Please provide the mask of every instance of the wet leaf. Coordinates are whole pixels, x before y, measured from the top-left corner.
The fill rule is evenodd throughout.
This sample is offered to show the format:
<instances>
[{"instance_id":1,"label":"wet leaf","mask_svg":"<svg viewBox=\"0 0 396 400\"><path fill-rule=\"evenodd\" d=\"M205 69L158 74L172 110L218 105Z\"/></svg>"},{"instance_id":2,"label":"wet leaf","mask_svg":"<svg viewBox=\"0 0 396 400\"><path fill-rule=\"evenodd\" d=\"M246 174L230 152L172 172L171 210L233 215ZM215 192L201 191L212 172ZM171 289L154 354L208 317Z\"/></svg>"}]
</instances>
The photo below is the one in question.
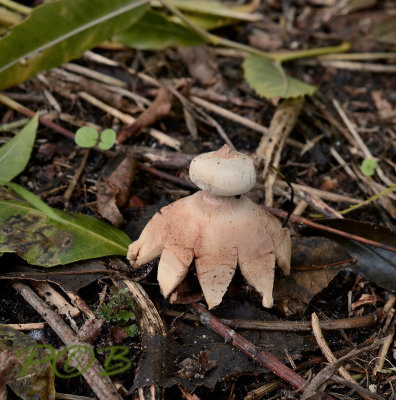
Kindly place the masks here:
<instances>
[{"instance_id":1,"label":"wet leaf","mask_svg":"<svg viewBox=\"0 0 396 400\"><path fill-rule=\"evenodd\" d=\"M260 95L266 98L290 98L313 94L315 90L315 87L307 84L288 75L284 70L281 65L277 64L273 61L259 56L254 56L245 59L243 66L245 78L250 86Z\"/></svg>"},{"instance_id":2,"label":"wet leaf","mask_svg":"<svg viewBox=\"0 0 396 400\"><path fill-rule=\"evenodd\" d=\"M9 194L4 188L0 188L0 252L14 252L23 258L31 264L49 267L60 264L65 264L81 260L100 257L107 255L126 255L127 247L131 241L126 234L105 222L83 214L69 213L52 208L27 190L15 184L8 185L27 201L9 200Z\"/></svg>"},{"instance_id":3,"label":"wet leaf","mask_svg":"<svg viewBox=\"0 0 396 400\"><path fill-rule=\"evenodd\" d=\"M35 114L31 121L15 136L0 148L0 182L8 182L15 178L20 173L24 170L29 160L32 151L38 125L38 114Z\"/></svg>"},{"instance_id":4,"label":"wet leaf","mask_svg":"<svg viewBox=\"0 0 396 400\"><path fill-rule=\"evenodd\" d=\"M99 214L110 221L114 226L121 226L124 221L121 213L118 207L124 206L128 203L133 179L134 178L135 162L131 155L119 154L116 158L112 159L108 162L103 170L98 182L97 205Z\"/></svg>"},{"instance_id":5,"label":"wet leaf","mask_svg":"<svg viewBox=\"0 0 396 400\"><path fill-rule=\"evenodd\" d=\"M44 281L54 283L64 290L74 293L94 282L106 275L105 273L98 272L92 273L95 271L105 270L106 266L99 261L101 260L88 260L70 264L66 266L54 267L49 270L47 269L44 270L39 268L26 265L17 265L13 264L11 268L4 267L2 276L6 279L20 279L38 281Z\"/></svg>"},{"instance_id":6,"label":"wet leaf","mask_svg":"<svg viewBox=\"0 0 396 400\"><path fill-rule=\"evenodd\" d=\"M60 0L58 1L48 2L34 9L24 21L14 27L11 32L0 40L0 89L10 87L26 80L38 72L61 64L71 59L79 57L82 53L130 26L138 20L148 8L148 1L142 0L92 0L88 1L84 0Z\"/></svg>"},{"instance_id":7,"label":"wet leaf","mask_svg":"<svg viewBox=\"0 0 396 400\"><path fill-rule=\"evenodd\" d=\"M293 270L294 267L304 267L313 268L346 260L350 258L349 254L338 244L326 238L314 237L293 238L292 247L292 269L290 275L275 280L273 294L275 305L285 316L298 315L303 314L306 308L313 297L323 289L327 287L330 282L341 270L345 268L345 264L323 269L304 271Z\"/></svg>"},{"instance_id":8,"label":"wet leaf","mask_svg":"<svg viewBox=\"0 0 396 400\"><path fill-rule=\"evenodd\" d=\"M160 335L152 336L145 339L144 347L147 351L144 357L140 362L137 375L134 382L134 388L156 384L160 386L169 387L179 383L189 391L193 391L197 387L203 385L211 389L218 383L226 379L246 374L255 375L269 371L263 367L260 367L246 355L229 344L215 332L202 325L196 326L178 320L173 322L173 337L177 337L177 342ZM286 362L285 348L297 360L300 356L300 352L307 348L307 343L304 338L292 332L270 332L251 330L240 333L245 337L259 347L264 348ZM276 320L276 317L247 303L223 302L215 314L222 318L264 320Z\"/></svg>"},{"instance_id":9,"label":"wet leaf","mask_svg":"<svg viewBox=\"0 0 396 400\"><path fill-rule=\"evenodd\" d=\"M179 23L173 21L163 14L153 11L148 11L136 24L114 37L114 40L130 47L146 50L162 49L168 46L194 46L205 42L199 35L187 27Z\"/></svg>"},{"instance_id":10,"label":"wet leaf","mask_svg":"<svg viewBox=\"0 0 396 400\"><path fill-rule=\"evenodd\" d=\"M28 336L3 324L0 324L0 348L3 350L9 350L16 355L18 361L16 367L17 378L6 383L20 398L28 400L34 399L41 400L51 400L55 398L54 373L50 362L45 360L50 356L43 349L35 348L36 354L34 360L40 360L40 363L34 363L27 367L25 371L23 370L32 352L29 348L38 344ZM20 376L22 371L23 377Z\"/></svg>"},{"instance_id":11,"label":"wet leaf","mask_svg":"<svg viewBox=\"0 0 396 400\"><path fill-rule=\"evenodd\" d=\"M368 280L383 288L390 290L395 290L396 286L396 253L336 235L323 231L313 230L312 228L303 231L327 237L338 243L353 257L357 257L357 262L349 268L357 273L361 273ZM368 222L363 222L350 219L328 219L317 221L321 224L346 232L379 242L391 246L396 247L396 235L389 230L376 224Z\"/></svg>"}]
</instances>

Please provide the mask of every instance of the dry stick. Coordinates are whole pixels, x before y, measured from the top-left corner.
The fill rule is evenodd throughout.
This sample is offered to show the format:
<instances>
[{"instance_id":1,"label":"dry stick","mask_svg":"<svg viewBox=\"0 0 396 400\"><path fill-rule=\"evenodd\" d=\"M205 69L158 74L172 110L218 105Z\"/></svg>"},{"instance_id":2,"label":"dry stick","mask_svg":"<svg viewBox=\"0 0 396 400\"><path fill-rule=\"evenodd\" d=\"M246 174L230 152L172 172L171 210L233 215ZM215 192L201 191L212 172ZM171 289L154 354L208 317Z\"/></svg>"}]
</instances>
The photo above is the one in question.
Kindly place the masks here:
<instances>
[{"instance_id":1,"label":"dry stick","mask_svg":"<svg viewBox=\"0 0 396 400\"><path fill-rule=\"evenodd\" d=\"M255 361L269 369L281 378L291 384L295 388L304 392L308 382L299 375L282 363L274 356L265 350L261 350L253 344L241 336L224 324L217 318L207 311L205 307L198 303L193 303L190 305L193 310L199 314L201 323L206 325L224 338L226 342L230 343Z\"/></svg>"},{"instance_id":2,"label":"dry stick","mask_svg":"<svg viewBox=\"0 0 396 400\"><path fill-rule=\"evenodd\" d=\"M329 362L333 362L337 360L328 345L322 333L320 324L319 319L316 314L317 313L312 313L311 319L312 327L313 332L316 340L322 352L325 357ZM345 368L342 365L337 372L346 380L355 383L354 379L351 376Z\"/></svg>"},{"instance_id":3,"label":"dry stick","mask_svg":"<svg viewBox=\"0 0 396 400\"><path fill-rule=\"evenodd\" d=\"M300 184L294 183L290 183L295 191L297 197L300 191L306 192L314 195L324 200L332 202L344 202L354 204L359 204L364 200L357 198L355 198L348 196L319 189ZM289 186L285 181L278 180L280 181L276 181L275 185L285 189ZM260 184L256 184L254 188L264 189L264 185Z\"/></svg>"},{"instance_id":4,"label":"dry stick","mask_svg":"<svg viewBox=\"0 0 396 400\"><path fill-rule=\"evenodd\" d=\"M45 322L41 322L39 323L35 323L15 324L6 324L13 329L22 331L25 330L41 330L45 328L46 327L46 323Z\"/></svg>"},{"instance_id":5,"label":"dry stick","mask_svg":"<svg viewBox=\"0 0 396 400\"><path fill-rule=\"evenodd\" d=\"M137 168L150 173L155 176L166 179L167 180L174 183L187 188L191 190L199 190L199 188L193 183L189 181L179 178L176 177L172 175L151 167L147 166L146 165L139 162L136 162L136 164Z\"/></svg>"},{"instance_id":6,"label":"dry stick","mask_svg":"<svg viewBox=\"0 0 396 400\"><path fill-rule=\"evenodd\" d=\"M330 379L336 383L346 386L358 392L365 398L371 398L377 400L386 400L385 398L379 395L374 393L369 390L364 388L356 383L341 378L337 376L334 376Z\"/></svg>"},{"instance_id":7,"label":"dry stick","mask_svg":"<svg viewBox=\"0 0 396 400\"><path fill-rule=\"evenodd\" d=\"M137 119L128 114L120 112L120 111L85 92L80 92L79 96L91 104L103 110L113 116L121 120L125 124L133 124ZM181 142L177 139L173 138L158 130L153 128L148 128L147 130L150 135L159 141L159 143L163 144L172 148L176 150L179 150L181 146Z\"/></svg>"},{"instance_id":8,"label":"dry stick","mask_svg":"<svg viewBox=\"0 0 396 400\"><path fill-rule=\"evenodd\" d=\"M34 112L8 97L4 93L0 93L0 102L6 105L12 109L32 119L35 114ZM74 140L74 134L70 131L50 121L45 118L40 116L39 119L40 123L54 130L68 138Z\"/></svg>"},{"instance_id":9,"label":"dry stick","mask_svg":"<svg viewBox=\"0 0 396 400\"><path fill-rule=\"evenodd\" d=\"M191 96L190 99L192 102L202 107L227 119L231 120L258 132L264 135L267 134L268 130L267 128L259 124L244 117L238 115L230 111L212 103L199 97L195 96Z\"/></svg>"},{"instance_id":10,"label":"dry stick","mask_svg":"<svg viewBox=\"0 0 396 400\"><path fill-rule=\"evenodd\" d=\"M225 319L223 318L219 320L225 324L230 326L235 329L246 329L272 331L312 331L312 325L310 321L270 321L254 320L232 319ZM370 327L375 325L380 321L384 319L384 311L380 309L375 312L361 317L350 318L334 320L327 320L321 321L321 327L323 330L330 331L344 329L353 329L365 327ZM176 318L181 318L190 321L199 321L199 317L193 314L165 309L161 311L162 315L168 316Z\"/></svg>"},{"instance_id":11,"label":"dry stick","mask_svg":"<svg viewBox=\"0 0 396 400\"><path fill-rule=\"evenodd\" d=\"M386 339L384 343L382 344L377 361L373 370L372 375L372 376L376 376L378 372L382 370L386 356L388 352L389 348L392 343L394 335L394 332L393 332L384 339Z\"/></svg>"},{"instance_id":12,"label":"dry stick","mask_svg":"<svg viewBox=\"0 0 396 400\"><path fill-rule=\"evenodd\" d=\"M273 187L276 181L277 173L269 167L272 166L276 168L279 168L280 157L285 143L296 122L304 101L304 98L300 97L292 100L286 100L278 106L272 119L267 134L263 136L256 151L257 157L259 162L264 161L264 169L262 175L265 187L265 201L266 205L271 206L273 202Z\"/></svg>"},{"instance_id":13,"label":"dry stick","mask_svg":"<svg viewBox=\"0 0 396 400\"><path fill-rule=\"evenodd\" d=\"M61 318L58 314L54 311L38 296L27 286L19 282L14 282L13 286L19 293L48 323L54 331L60 338L66 346L80 345L87 346L86 343L79 342L77 336L72 330ZM82 373L85 379L100 400L120 400L122 399L108 376L102 376L103 369L99 362L95 359L91 367ZM84 356L80 358L81 366L86 364L87 362L91 361L84 352Z\"/></svg>"},{"instance_id":14,"label":"dry stick","mask_svg":"<svg viewBox=\"0 0 396 400\"><path fill-rule=\"evenodd\" d=\"M316 229L323 230L332 233L366 244L376 247L381 248L388 251L396 252L396 248L394 247L385 245L379 242L375 241L352 234L333 228L322 225L309 220L303 217L296 216L290 215L290 221L294 223L301 223ZM287 218L287 212L274 208L262 205L266 210L279 217L283 218Z\"/></svg>"},{"instance_id":15,"label":"dry stick","mask_svg":"<svg viewBox=\"0 0 396 400\"><path fill-rule=\"evenodd\" d=\"M378 340L371 345L358 349L353 350L346 355L333 362L328 365L312 379L309 385L304 392L301 400L308 400L312 396L320 392L320 388L329 380L343 363L357 357L361 354L375 349L384 343L385 339L386 338L378 339Z\"/></svg>"},{"instance_id":16,"label":"dry stick","mask_svg":"<svg viewBox=\"0 0 396 400\"><path fill-rule=\"evenodd\" d=\"M75 173L72 180L69 185L63 196L66 202L67 203L68 203L76 186L79 179L86 165L90 151L90 149L89 148L84 150L84 155L79 167L78 168Z\"/></svg>"}]
</instances>

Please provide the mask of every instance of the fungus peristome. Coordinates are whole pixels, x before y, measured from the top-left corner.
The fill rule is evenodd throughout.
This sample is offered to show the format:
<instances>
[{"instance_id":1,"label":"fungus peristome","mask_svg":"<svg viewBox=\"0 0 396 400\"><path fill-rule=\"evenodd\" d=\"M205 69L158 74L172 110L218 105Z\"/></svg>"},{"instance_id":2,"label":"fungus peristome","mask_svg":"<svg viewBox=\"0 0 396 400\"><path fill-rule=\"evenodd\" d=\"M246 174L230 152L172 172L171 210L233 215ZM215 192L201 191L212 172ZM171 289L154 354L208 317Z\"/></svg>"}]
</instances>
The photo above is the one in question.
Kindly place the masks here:
<instances>
[{"instance_id":1,"label":"fungus peristome","mask_svg":"<svg viewBox=\"0 0 396 400\"><path fill-rule=\"evenodd\" d=\"M148 223L137 240L130 245L127 256L133 267L137 268L161 255L158 267L158 280L163 296L168 297L186 276L190 265L194 259L199 282L209 309L220 303L234 275L237 265L247 282L261 294L263 306L270 308L273 304L272 293L276 262L286 276L290 273L290 263L291 245L289 231L272 215L243 195L254 186L256 178L255 168L251 159L245 155L235 151L224 145L220 150L200 155L192 160L190 167L190 178L202 190L188 197L179 200L161 209Z\"/></svg>"}]
</instances>

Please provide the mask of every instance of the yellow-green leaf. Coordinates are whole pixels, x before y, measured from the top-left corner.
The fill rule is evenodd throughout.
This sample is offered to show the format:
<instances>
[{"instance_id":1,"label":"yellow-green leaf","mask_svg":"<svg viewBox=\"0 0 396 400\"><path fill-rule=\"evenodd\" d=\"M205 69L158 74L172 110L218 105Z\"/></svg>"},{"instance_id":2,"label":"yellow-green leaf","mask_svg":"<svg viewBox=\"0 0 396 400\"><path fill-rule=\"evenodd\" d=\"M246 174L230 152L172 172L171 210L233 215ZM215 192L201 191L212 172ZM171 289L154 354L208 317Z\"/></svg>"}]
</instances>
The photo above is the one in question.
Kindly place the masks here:
<instances>
[{"instance_id":1,"label":"yellow-green leaf","mask_svg":"<svg viewBox=\"0 0 396 400\"><path fill-rule=\"evenodd\" d=\"M138 20L148 8L148 0L56 0L44 4L35 8L24 21L13 27L10 33L3 37L0 41L0 90L12 86L24 81L38 72L58 65L71 59L79 57L82 53L130 26Z\"/></svg>"},{"instance_id":2,"label":"yellow-green leaf","mask_svg":"<svg viewBox=\"0 0 396 400\"><path fill-rule=\"evenodd\" d=\"M24 170L29 160L35 139L38 125L38 114L36 114L28 124L15 136L0 148L0 182L9 182Z\"/></svg>"},{"instance_id":3,"label":"yellow-green leaf","mask_svg":"<svg viewBox=\"0 0 396 400\"><path fill-rule=\"evenodd\" d=\"M142 49L161 49L170 46L191 46L206 43L200 36L189 28L179 23L171 21L168 17L160 13L152 11L148 11L138 22L118 35L114 37L114 40L127 46Z\"/></svg>"},{"instance_id":4,"label":"yellow-green leaf","mask_svg":"<svg viewBox=\"0 0 396 400\"><path fill-rule=\"evenodd\" d=\"M258 56L253 56L245 59L243 63L244 75L247 82L259 95L269 99L281 97L282 98L292 98L307 95L312 95L316 89L312 86L292 77L286 73L280 64L278 64L272 60Z\"/></svg>"}]
</instances>

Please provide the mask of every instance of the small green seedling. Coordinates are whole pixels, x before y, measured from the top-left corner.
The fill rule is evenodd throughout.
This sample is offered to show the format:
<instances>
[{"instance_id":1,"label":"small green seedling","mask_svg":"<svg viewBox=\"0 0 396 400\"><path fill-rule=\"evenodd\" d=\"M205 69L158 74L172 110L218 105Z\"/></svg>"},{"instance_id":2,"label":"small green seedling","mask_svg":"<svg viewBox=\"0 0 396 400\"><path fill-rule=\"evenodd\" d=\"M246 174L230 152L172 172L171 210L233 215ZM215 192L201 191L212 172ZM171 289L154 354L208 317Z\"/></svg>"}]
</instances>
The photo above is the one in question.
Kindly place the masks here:
<instances>
[{"instance_id":1,"label":"small green seedling","mask_svg":"<svg viewBox=\"0 0 396 400\"><path fill-rule=\"evenodd\" d=\"M119 292L111 297L108 303L102 305L97 313L98 317L104 319L107 323L112 324L123 327L126 332L130 337L134 337L138 333L138 329L136 324L130 322L135 321L134 306L133 302L128 289L121 289Z\"/></svg>"},{"instance_id":2,"label":"small green seedling","mask_svg":"<svg viewBox=\"0 0 396 400\"><path fill-rule=\"evenodd\" d=\"M83 127L78 129L75 135L75 141L78 146L85 148L89 148L97 145L100 149L104 150L108 150L114 145L116 138L116 134L114 130L110 129L106 129L100 133L95 129L91 127Z\"/></svg>"},{"instance_id":3,"label":"small green seedling","mask_svg":"<svg viewBox=\"0 0 396 400\"><path fill-rule=\"evenodd\" d=\"M374 159L367 158L365 159L364 159L360 167L361 172L366 176L370 176L374 175L376 167L377 167L377 161Z\"/></svg>"}]
</instances>

